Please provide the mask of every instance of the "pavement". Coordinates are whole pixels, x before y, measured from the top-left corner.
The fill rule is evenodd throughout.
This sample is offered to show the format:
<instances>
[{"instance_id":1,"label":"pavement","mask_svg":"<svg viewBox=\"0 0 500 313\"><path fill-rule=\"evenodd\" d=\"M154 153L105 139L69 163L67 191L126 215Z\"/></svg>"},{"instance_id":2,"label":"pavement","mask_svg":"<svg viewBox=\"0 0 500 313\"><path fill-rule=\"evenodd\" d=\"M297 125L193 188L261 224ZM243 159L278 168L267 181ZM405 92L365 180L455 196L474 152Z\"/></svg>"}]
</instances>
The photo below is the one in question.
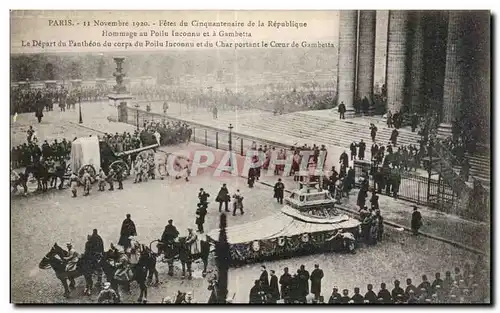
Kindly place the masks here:
<instances>
[{"instance_id":1,"label":"pavement","mask_svg":"<svg viewBox=\"0 0 500 313\"><path fill-rule=\"evenodd\" d=\"M203 168L188 182L171 178L133 185L131 178L124 182L124 190L111 192L97 192L95 185L89 197L70 198L70 190L54 191L36 196L11 198L11 271L12 301L16 303L87 303L96 301L96 294L88 298L81 295L84 287L83 279L77 280L77 288L68 300L62 297L63 289L52 270L40 270L37 264L55 242L62 244L71 240L77 250L82 251L87 234L97 227L107 248L110 242L117 242L121 223L126 213L130 213L137 226L140 242L148 243L159 237L168 219L172 218L182 234L194 223L198 189L203 187L212 196L205 225L206 232L217 227L219 218L217 206L213 201L222 183L227 183L231 192L240 189L245 198L246 215L240 216L229 216L229 226L261 219L276 212L281 207L272 198L272 189L264 184L258 184L252 189L247 188L246 179L210 168ZM275 269L278 276L282 273L282 268L286 266L293 272L303 263L310 272L317 262L326 274L322 284L323 294L328 297L333 286L352 289L357 286L364 292L366 284L371 283L376 286L385 281L390 289L394 279L404 280L407 276L418 282L422 273L431 278L436 271L442 272L475 260L475 253L427 236L412 236L393 227L387 227L383 240L375 246L368 247L361 245L356 254L328 253L270 262L266 262L267 269ZM57 129L58 125L73 125L64 133L51 135L74 137L76 132L86 128L86 137L92 128L107 132L134 126L106 121L105 104L93 106L82 107L84 123L78 126L75 112L49 112L41 123L56 123L46 126L48 136L50 129ZM490 230L474 223L420 208L424 219L423 232L459 241L464 245L473 245L475 235L480 238ZM160 302L163 297L172 295L178 291L193 291L198 302L206 302L209 296L208 283L200 275L199 264L193 280L181 280L178 268L174 277L168 277L165 265L159 262L158 269L162 284L148 289L150 302ZM247 302L252 282L260 276L259 264L252 264L229 270L229 295L235 294L235 302ZM381 196L380 205L386 221L407 225L409 221L409 204ZM192 157L196 151L214 151L216 165L221 162L226 152L191 143L187 145L163 147L164 152ZM35 122L34 117L20 115L11 136L24 139L20 128ZM140 290L133 284L131 294L122 293L124 302L135 302ZM277 177L263 176L260 181L272 186ZM291 178L285 178L285 187L292 190L296 185ZM237 162L238 173L243 173L244 162L240 155ZM343 208L354 211L350 201ZM114 107L109 107L107 113L117 112ZM356 195L354 191L349 199L355 201ZM212 259L208 270L215 268ZM476 247L482 246L476 242Z\"/></svg>"},{"instance_id":2,"label":"pavement","mask_svg":"<svg viewBox=\"0 0 500 313\"><path fill-rule=\"evenodd\" d=\"M62 287L51 270L40 270L36 265L55 242L62 244L71 240L78 251L82 251L86 236L96 227L108 248L110 242L117 242L121 223L127 213L131 214L137 227L139 241L147 244L160 236L167 220L171 218L182 234L194 223L198 189L203 187L211 195L208 215L205 226L207 232L217 227L219 218L217 205L213 200L222 183L227 183L231 193L238 187L245 198L246 215L240 216L229 216L227 224L232 225L258 220L276 212L281 207L272 198L272 189L260 183L252 189L248 188L244 179L226 174L219 176L214 175L214 170L210 168L188 182L171 178L138 184L133 184L130 179L125 181L123 191L99 192L93 189L89 197L70 198L70 190L56 191L34 197L13 199L11 203L12 259L12 301L16 303L24 302L63 303L82 303L95 302L96 294L88 298L81 295L84 285L83 279L77 279L77 288L68 300L62 297ZM355 254L327 253L265 263L269 269L275 269L278 276L287 265L293 272L303 263L310 271L317 262L324 271L323 292L327 296L334 285L343 288L364 287L368 283L378 284L383 281L390 285L395 278L404 279L409 276L417 280L424 273L431 277L436 270L442 272L475 260L475 254L426 237L414 237L392 229L387 229L383 241L375 246L367 247L361 246ZM173 278L166 276L167 268L159 262L158 269L162 284L148 289L150 302L160 302L163 297L173 295L177 290L194 292L195 299L204 303L209 297L208 283L199 276L200 269L198 264L194 280L182 280L178 268ZM254 279L258 278L260 264L252 264L229 270L229 286L230 294L236 293L234 302L246 302ZM124 302L134 302L140 290L133 284L131 294L122 293ZM208 269L214 269L213 259Z\"/></svg>"}]
</instances>

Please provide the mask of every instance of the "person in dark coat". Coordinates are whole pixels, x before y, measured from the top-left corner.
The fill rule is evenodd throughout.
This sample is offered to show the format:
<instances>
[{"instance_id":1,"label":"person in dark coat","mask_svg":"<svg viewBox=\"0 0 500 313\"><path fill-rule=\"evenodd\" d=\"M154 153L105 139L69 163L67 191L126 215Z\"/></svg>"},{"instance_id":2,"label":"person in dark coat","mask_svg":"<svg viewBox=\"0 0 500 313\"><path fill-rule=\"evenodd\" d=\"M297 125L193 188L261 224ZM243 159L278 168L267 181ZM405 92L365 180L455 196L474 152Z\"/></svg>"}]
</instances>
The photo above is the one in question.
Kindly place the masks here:
<instances>
[{"instance_id":1,"label":"person in dark coat","mask_svg":"<svg viewBox=\"0 0 500 313\"><path fill-rule=\"evenodd\" d=\"M171 219L169 220L168 221L168 225L166 225L163 233L161 238L161 242L166 243L172 242L178 237L179 233L179 232L175 226L173 224L173 220Z\"/></svg>"},{"instance_id":2,"label":"person in dark coat","mask_svg":"<svg viewBox=\"0 0 500 313\"><path fill-rule=\"evenodd\" d=\"M278 284L278 279L276 275L274 270L270 270L270 279L269 292L271 296L271 299L272 303L276 303L280 298L280 294Z\"/></svg>"},{"instance_id":3,"label":"person in dark coat","mask_svg":"<svg viewBox=\"0 0 500 313\"><path fill-rule=\"evenodd\" d=\"M209 194L205 192L203 188L200 188L200 192L199 192L198 196L200 203L204 203L204 204L208 203L208 199L210 196Z\"/></svg>"},{"instance_id":4,"label":"person in dark coat","mask_svg":"<svg viewBox=\"0 0 500 313\"><path fill-rule=\"evenodd\" d=\"M339 117L341 119L345 119L346 106L345 105L343 102L341 102L338 107Z\"/></svg>"},{"instance_id":5,"label":"person in dark coat","mask_svg":"<svg viewBox=\"0 0 500 313\"><path fill-rule=\"evenodd\" d=\"M205 217L207 214L207 203L198 203L198 207L196 211L196 216L197 214L196 221L195 221L198 228L198 232L202 233L200 234L204 233L204 230L203 225L205 221Z\"/></svg>"},{"instance_id":6,"label":"person in dark coat","mask_svg":"<svg viewBox=\"0 0 500 313\"><path fill-rule=\"evenodd\" d=\"M386 289L386 285L385 283L381 283L380 288L381 288L378 293L377 296L378 299L382 299L383 303L387 304L392 302L392 300L391 293Z\"/></svg>"},{"instance_id":7,"label":"person in dark coat","mask_svg":"<svg viewBox=\"0 0 500 313\"><path fill-rule=\"evenodd\" d=\"M328 305L329 304L337 304L341 303L341 299L342 297L340 293L338 293L338 288L336 287L334 287L331 295L329 299Z\"/></svg>"},{"instance_id":8,"label":"person in dark coat","mask_svg":"<svg viewBox=\"0 0 500 313\"><path fill-rule=\"evenodd\" d=\"M350 303L348 302L352 299L349 296L349 291L348 289L344 289L342 295L341 299L340 297L340 302L341 304L345 304Z\"/></svg>"},{"instance_id":9,"label":"person in dark coat","mask_svg":"<svg viewBox=\"0 0 500 313\"><path fill-rule=\"evenodd\" d=\"M417 114L415 113L413 113L411 117L411 131L414 132L415 132L416 128L417 128L419 119Z\"/></svg>"},{"instance_id":10,"label":"person in dark coat","mask_svg":"<svg viewBox=\"0 0 500 313\"><path fill-rule=\"evenodd\" d=\"M359 149L358 152L358 156L359 160L364 160L365 153L366 147L366 143L361 139L360 143L358 145Z\"/></svg>"},{"instance_id":11,"label":"person in dark coat","mask_svg":"<svg viewBox=\"0 0 500 313\"><path fill-rule=\"evenodd\" d=\"M431 285L432 293L435 293L437 289L436 286L440 286L443 287L443 281L440 277L440 273L438 271L435 275L435 279Z\"/></svg>"},{"instance_id":12,"label":"person in dark coat","mask_svg":"<svg viewBox=\"0 0 500 313\"><path fill-rule=\"evenodd\" d=\"M343 166L347 167L349 163L349 158L345 150L341 155L339 161L339 163L345 165Z\"/></svg>"},{"instance_id":13,"label":"person in dark coat","mask_svg":"<svg viewBox=\"0 0 500 313\"><path fill-rule=\"evenodd\" d=\"M395 147L397 144L397 140L399 133L397 130L398 129L394 129L391 134L390 140Z\"/></svg>"},{"instance_id":14,"label":"person in dark coat","mask_svg":"<svg viewBox=\"0 0 500 313\"><path fill-rule=\"evenodd\" d=\"M350 145L350 154L351 158L349 159L353 160L356 160L357 152L357 144L354 142L353 141Z\"/></svg>"},{"instance_id":15,"label":"person in dark coat","mask_svg":"<svg viewBox=\"0 0 500 313\"><path fill-rule=\"evenodd\" d=\"M284 299L285 304L290 302L290 290L292 281L292 277L289 273L289 271L288 267L284 267L284 273L282 274L280 278L279 283L281 286L281 298Z\"/></svg>"},{"instance_id":16,"label":"person in dark coat","mask_svg":"<svg viewBox=\"0 0 500 313\"><path fill-rule=\"evenodd\" d=\"M368 284L367 287L367 291L364 297L364 299L369 301L369 303L376 303L378 298L374 291L373 290L373 286L372 284Z\"/></svg>"},{"instance_id":17,"label":"person in dark coat","mask_svg":"<svg viewBox=\"0 0 500 313\"><path fill-rule=\"evenodd\" d=\"M274 198L276 198L278 203L283 204L284 190L285 187L283 183L282 182L281 178L279 178L277 183L274 186Z\"/></svg>"},{"instance_id":18,"label":"person in dark coat","mask_svg":"<svg viewBox=\"0 0 500 313\"><path fill-rule=\"evenodd\" d=\"M406 279L407 286L405 289L405 296L408 300L410 293L411 290L417 298L419 294L419 291L413 284L411 279L409 278Z\"/></svg>"},{"instance_id":19,"label":"person in dark coat","mask_svg":"<svg viewBox=\"0 0 500 313\"><path fill-rule=\"evenodd\" d=\"M419 291L420 290L423 288L425 289L427 294L430 294L432 290L431 289L431 285L426 275L422 275L422 283L417 287Z\"/></svg>"},{"instance_id":20,"label":"person in dark coat","mask_svg":"<svg viewBox=\"0 0 500 313\"><path fill-rule=\"evenodd\" d=\"M230 212L228 208L228 204L230 200L230 196L229 192L225 183L224 183L219 192L216 199L216 202L219 202L219 212L223 211L222 210L222 205L224 202L225 208L225 212Z\"/></svg>"},{"instance_id":21,"label":"person in dark coat","mask_svg":"<svg viewBox=\"0 0 500 313\"><path fill-rule=\"evenodd\" d=\"M364 302L364 298L363 297L360 293L360 291L359 287L355 287L354 290L354 294L351 299L356 304L362 304Z\"/></svg>"},{"instance_id":22,"label":"person in dark coat","mask_svg":"<svg viewBox=\"0 0 500 313\"><path fill-rule=\"evenodd\" d=\"M90 250L89 252L96 254L104 254L104 246L103 241L99 234L98 233L97 229L93 229L93 232L91 236L90 237Z\"/></svg>"},{"instance_id":23,"label":"person in dark coat","mask_svg":"<svg viewBox=\"0 0 500 313\"><path fill-rule=\"evenodd\" d=\"M411 228L414 235L418 235L418 232L420 228L422 225L422 218L421 214L418 210L416 206L414 206L413 209L412 217L411 222Z\"/></svg>"},{"instance_id":24,"label":"person in dark coat","mask_svg":"<svg viewBox=\"0 0 500 313\"><path fill-rule=\"evenodd\" d=\"M372 194L370 201L371 205L371 208L374 210L378 210L379 208L379 197L376 193L375 190Z\"/></svg>"},{"instance_id":25,"label":"person in dark coat","mask_svg":"<svg viewBox=\"0 0 500 313\"><path fill-rule=\"evenodd\" d=\"M297 270L297 274L299 283L299 296L301 296L305 301L305 297L309 294L309 281L310 275L308 271L306 270L304 265L301 265L299 270Z\"/></svg>"},{"instance_id":26,"label":"person in dark coat","mask_svg":"<svg viewBox=\"0 0 500 313\"><path fill-rule=\"evenodd\" d=\"M377 128L372 122L370 125L370 134L373 142L375 142L376 134L378 129Z\"/></svg>"},{"instance_id":27,"label":"person in dark coat","mask_svg":"<svg viewBox=\"0 0 500 313\"><path fill-rule=\"evenodd\" d=\"M391 293L391 296L394 302L398 297L398 295L404 295L405 291L400 287L400 282L399 280L395 280L394 283L394 287Z\"/></svg>"},{"instance_id":28,"label":"person in dark coat","mask_svg":"<svg viewBox=\"0 0 500 313\"><path fill-rule=\"evenodd\" d=\"M263 286L267 288L269 287L269 280L268 273L265 266L263 264L261 267L261 274L259 279L262 283Z\"/></svg>"},{"instance_id":29,"label":"person in dark coat","mask_svg":"<svg viewBox=\"0 0 500 313\"><path fill-rule=\"evenodd\" d=\"M122 246L126 249L130 247L130 241L129 237L132 236L137 236L136 227L134 223L131 219L131 215L130 214L126 214L126 219L123 221L120 233L120 238L118 242L118 244Z\"/></svg>"},{"instance_id":30,"label":"person in dark coat","mask_svg":"<svg viewBox=\"0 0 500 313\"><path fill-rule=\"evenodd\" d=\"M261 292L260 282L259 280L255 280L254 282L254 286L251 288L249 296L249 303L251 304L255 304L262 303L262 301L261 297L259 293Z\"/></svg>"},{"instance_id":31,"label":"person in dark coat","mask_svg":"<svg viewBox=\"0 0 500 313\"><path fill-rule=\"evenodd\" d=\"M321 281L324 276L324 272L320 269L318 264L314 264L314 269L312 272L310 276L311 284L311 292L316 300L319 300L321 293Z\"/></svg>"}]
</instances>

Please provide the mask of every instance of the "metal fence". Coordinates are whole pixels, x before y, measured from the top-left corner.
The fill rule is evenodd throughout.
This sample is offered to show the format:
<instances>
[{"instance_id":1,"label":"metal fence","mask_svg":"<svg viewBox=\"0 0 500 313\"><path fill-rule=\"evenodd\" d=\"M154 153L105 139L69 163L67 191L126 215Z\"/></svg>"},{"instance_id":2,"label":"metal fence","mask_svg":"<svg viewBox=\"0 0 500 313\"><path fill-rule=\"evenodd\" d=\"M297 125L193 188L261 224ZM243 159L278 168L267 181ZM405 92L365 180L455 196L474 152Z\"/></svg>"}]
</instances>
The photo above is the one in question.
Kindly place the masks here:
<instances>
[{"instance_id":1,"label":"metal fence","mask_svg":"<svg viewBox=\"0 0 500 313\"><path fill-rule=\"evenodd\" d=\"M147 112L141 109L127 107L127 123L142 128L145 122L153 121L156 122L177 122L179 121L190 125L193 131L191 138L191 142L199 143L209 147L224 150L231 150L241 155L245 155L255 141L257 147L266 145L275 147L277 149L283 149L286 153L291 147L275 142L264 140L254 137L233 132L230 133L229 128L227 131L193 122L187 121L159 113Z\"/></svg>"}]
</instances>

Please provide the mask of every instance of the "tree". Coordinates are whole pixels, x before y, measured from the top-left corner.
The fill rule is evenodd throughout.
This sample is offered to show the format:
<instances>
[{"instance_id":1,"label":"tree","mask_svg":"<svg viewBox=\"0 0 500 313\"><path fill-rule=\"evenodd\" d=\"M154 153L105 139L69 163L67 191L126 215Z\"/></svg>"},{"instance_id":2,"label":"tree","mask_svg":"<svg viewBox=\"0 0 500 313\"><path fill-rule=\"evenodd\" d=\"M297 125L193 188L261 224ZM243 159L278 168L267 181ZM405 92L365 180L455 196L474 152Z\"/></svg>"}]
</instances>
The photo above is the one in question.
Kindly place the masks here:
<instances>
[{"instance_id":1,"label":"tree","mask_svg":"<svg viewBox=\"0 0 500 313\"><path fill-rule=\"evenodd\" d=\"M81 67L79 63L79 62L74 61L71 63L70 74L71 79L81 79Z\"/></svg>"},{"instance_id":2,"label":"tree","mask_svg":"<svg viewBox=\"0 0 500 313\"><path fill-rule=\"evenodd\" d=\"M220 216L220 229L218 242L215 244L216 261L218 272L218 282L217 286L218 290L217 295L217 303L221 304L225 304L226 302L228 291L228 274L230 259L229 245L227 239L226 226L227 228L227 217L223 212Z\"/></svg>"},{"instance_id":3,"label":"tree","mask_svg":"<svg viewBox=\"0 0 500 313\"><path fill-rule=\"evenodd\" d=\"M54 68L53 64L51 63L47 63L45 67L45 75L46 80L53 80L55 79Z\"/></svg>"}]
</instances>

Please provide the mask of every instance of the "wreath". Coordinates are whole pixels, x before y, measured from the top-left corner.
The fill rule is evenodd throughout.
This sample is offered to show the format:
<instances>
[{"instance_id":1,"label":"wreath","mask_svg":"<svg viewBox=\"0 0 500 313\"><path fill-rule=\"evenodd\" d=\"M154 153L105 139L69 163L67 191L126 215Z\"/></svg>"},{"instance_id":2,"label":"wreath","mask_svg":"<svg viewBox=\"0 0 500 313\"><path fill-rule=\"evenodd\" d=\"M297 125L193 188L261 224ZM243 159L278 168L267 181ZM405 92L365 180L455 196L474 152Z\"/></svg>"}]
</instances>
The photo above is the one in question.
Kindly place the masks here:
<instances>
[{"instance_id":1,"label":"wreath","mask_svg":"<svg viewBox=\"0 0 500 313\"><path fill-rule=\"evenodd\" d=\"M254 252L258 252L260 249L260 245L259 241L253 241L252 244L252 249Z\"/></svg>"},{"instance_id":2,"label":"wreath","mask_svg":"<svg viewBox=\"0 0 500 313\"><path fill-rule=\"evenodd\" d=\"M285 238L283 237L279 237L278 240L278 244L281 248L282 247L285 245Z\"/></svg>"},{"instance_id":3,"label":"wreath","mask_svg":"<svg viewBox=\"0 0 500 313\"><path fill-rule=\"evenodd\" d=\"M306 232L305 234L303 234L301 238L302 242L306 243L307 242L309 241L309 236Z\"/></svg>"}]
</instances>

